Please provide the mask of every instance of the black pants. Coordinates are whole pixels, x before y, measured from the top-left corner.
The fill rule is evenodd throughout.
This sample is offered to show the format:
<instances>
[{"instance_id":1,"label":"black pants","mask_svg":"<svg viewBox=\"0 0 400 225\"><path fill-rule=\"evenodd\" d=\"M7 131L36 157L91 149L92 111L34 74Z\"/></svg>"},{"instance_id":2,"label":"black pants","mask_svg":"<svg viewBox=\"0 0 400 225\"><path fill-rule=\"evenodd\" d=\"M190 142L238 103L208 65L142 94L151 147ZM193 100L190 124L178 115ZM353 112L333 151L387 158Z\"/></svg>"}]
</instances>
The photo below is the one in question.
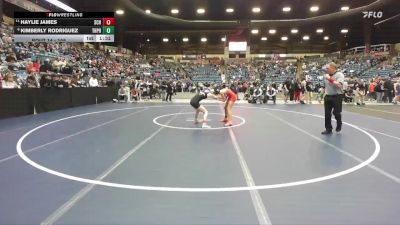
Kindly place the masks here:
<instances>
[{"instance_id":1,"label":"black pants","mask_svg":"<svg viewBox=\"0 0 400 225\"><path fill-rule=\"evenodd\" d=\"M337 122L337 127L341 128L342 126L342 118L341 114L342 110L342 95L326 95L324 99L325 119L325 129L331 131L332 129L331 119L332 115L332 109L333 111L333 115L334 115Z\"/></svg>"},{"instance_id":2,"label":"black pants","mask_svg":"<svg viewBox=\"0 0 400 225\"><path fill-rule=\"evenodd\" d=\"M289 93L290 102L291 101L295 100L294 99L294 90L290 90Z\"/></svg>"},{"instance_id":3,"label":"black pants","mask_svg":"<svg viewBox=\"0 0 400 225\"><path fill-rule=\"evenodd\" d=\"M122 100L127 101L127 96L125 95L118 95L118 100L121 101Z\"/></svg>"},{"instance_id":4,"label":"black pants","mask_svg":"<svg viewBox=\"0 0 400 225\"><path fill-rule=\"evenodd\" d=\"M390 104L393 100L393 98L392 91L390 90L385 90L384 92L383 101L386 102L388 101Z\"/></svg>"},{"instance_id":5,"label":"black pants","mask_svg":"<svg viewBox=\"0 0 400 225\"><path fill-rule=\"evenodd\" d=\"M168 92L166 96L166 100L167 102L169 97L169 101L173 101L171 99L172 95L173 94Z\"/></svg>"}]
</instances>

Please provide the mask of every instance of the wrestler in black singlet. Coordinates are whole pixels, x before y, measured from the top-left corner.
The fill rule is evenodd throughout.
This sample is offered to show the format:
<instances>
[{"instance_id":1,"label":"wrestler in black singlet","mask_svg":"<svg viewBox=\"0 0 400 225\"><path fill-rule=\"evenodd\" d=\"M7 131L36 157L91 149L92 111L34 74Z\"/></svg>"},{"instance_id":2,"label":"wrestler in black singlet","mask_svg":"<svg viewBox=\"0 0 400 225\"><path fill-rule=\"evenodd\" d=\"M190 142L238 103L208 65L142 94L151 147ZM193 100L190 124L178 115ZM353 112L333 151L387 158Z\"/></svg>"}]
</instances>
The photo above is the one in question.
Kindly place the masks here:
<instances>
[{"instance_id":1,"label":"wrestler in black singlet","mask_svg":"<svg viewBox=\"0 0 400 225\"><path fill-rule=\"evenodd\" d=\"M200 101L207 98L207 96L208 92L206 90L205 92L201 91L193 97L190 102L190 105L196 109L198 109L200 106Z\"/></svg>"}]
</instances>

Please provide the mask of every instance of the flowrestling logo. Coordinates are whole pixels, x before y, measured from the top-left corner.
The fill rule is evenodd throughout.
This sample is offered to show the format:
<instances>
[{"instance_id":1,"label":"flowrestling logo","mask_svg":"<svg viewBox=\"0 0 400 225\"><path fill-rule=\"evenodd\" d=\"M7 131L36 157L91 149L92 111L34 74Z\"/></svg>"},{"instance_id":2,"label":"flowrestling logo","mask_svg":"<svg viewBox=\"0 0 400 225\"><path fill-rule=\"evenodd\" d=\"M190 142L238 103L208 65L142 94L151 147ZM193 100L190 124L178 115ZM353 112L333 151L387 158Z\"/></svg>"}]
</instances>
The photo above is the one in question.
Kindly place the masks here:
<instances>
[{"instance_id":1,"label":"flowrestling logo","mask_svg":"<svg viewBox=\"0 0 400 225\"><path fill-rule=\"evenodd\" d=\"M363 18L382 18L383 16L383 12L381 11L366 11L368 12L363 12L364 16L363 14Z\"/></svg>"}]
</instances>

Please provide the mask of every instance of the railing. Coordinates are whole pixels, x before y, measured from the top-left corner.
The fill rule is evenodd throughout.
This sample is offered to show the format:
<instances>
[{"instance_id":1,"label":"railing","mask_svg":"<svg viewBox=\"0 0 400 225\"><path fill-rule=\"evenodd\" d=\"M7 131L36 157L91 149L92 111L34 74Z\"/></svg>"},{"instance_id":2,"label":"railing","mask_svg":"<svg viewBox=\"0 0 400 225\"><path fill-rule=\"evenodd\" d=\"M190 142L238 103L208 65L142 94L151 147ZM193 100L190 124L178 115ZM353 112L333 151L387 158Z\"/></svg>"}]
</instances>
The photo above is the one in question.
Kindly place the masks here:
<instances>
[{"instance_id":1,"label":"railing","mask_svg":"<svg viewBox=\"0 0 400 225\"><path fill-rule=\"evenodd\" d=\"M391 46L390 44L379 44L377 45L371 45L370 49L370 53L379 52L383 52L381 53L387 52L388 54L389 50L390 52ZM357 54L365 53L366 46L359 46L359 47L355 47L350 49L345 50L346 55L350 55Z\"/></svg>"}]
</instances>

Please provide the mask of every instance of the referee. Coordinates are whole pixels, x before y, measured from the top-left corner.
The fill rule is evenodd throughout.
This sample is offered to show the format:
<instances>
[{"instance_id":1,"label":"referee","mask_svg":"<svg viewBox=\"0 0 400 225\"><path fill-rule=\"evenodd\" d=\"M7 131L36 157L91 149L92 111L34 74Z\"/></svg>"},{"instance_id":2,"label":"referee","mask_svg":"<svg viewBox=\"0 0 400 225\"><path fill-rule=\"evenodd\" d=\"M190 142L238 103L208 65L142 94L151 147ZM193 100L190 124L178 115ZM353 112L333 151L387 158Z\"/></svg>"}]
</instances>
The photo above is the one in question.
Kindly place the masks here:
<instances>
[{"instance_id":1,"label":"referee","mask_svg":"<svg viewBox=\"0 0 400 225\"><path fill-rule=\"evenodd\" d=\"M325 86L324 108L325 112L325 130L320 134L327 135L332 134L332 123L331 125L332 110L336 120L337 121L336 132L340 132L342 127L342 118L341 114L342 110L342 105L343 87L344 77L343 73L337 71L337 65L332 62L326 66L327 73L324 78Z\"/></svg>"}]
</instances>

